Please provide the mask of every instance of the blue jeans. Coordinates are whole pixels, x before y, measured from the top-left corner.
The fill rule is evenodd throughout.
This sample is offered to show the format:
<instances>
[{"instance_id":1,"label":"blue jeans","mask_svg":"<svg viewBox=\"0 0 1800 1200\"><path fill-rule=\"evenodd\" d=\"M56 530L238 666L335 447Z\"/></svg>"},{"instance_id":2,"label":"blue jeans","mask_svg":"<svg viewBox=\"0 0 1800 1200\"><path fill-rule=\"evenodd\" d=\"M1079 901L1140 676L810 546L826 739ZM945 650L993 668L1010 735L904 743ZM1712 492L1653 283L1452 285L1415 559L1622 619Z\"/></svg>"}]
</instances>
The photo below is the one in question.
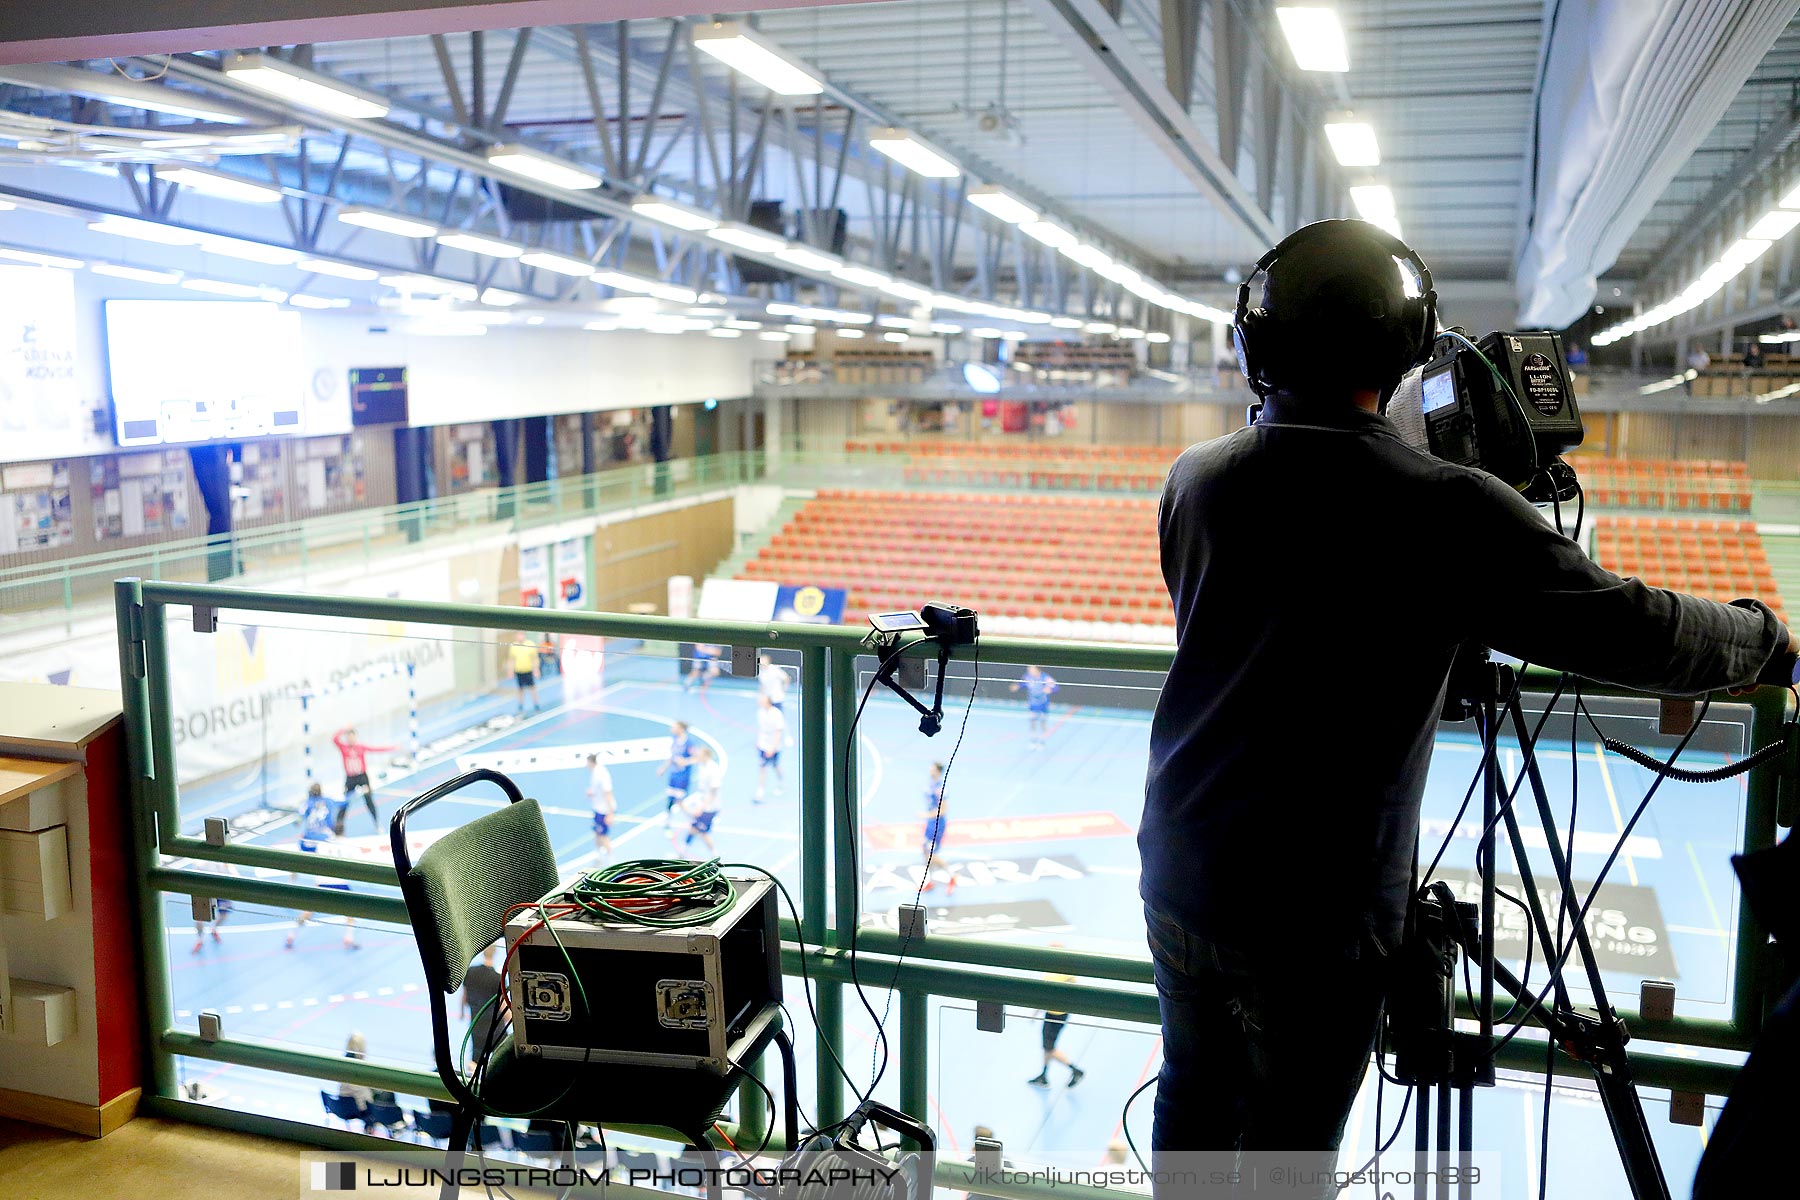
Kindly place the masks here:
<instances>
[{"instance_id":1,"label":"blue jeans","mask_svg":"<svg viewBox=\"0 0 1800 1200\"><path fill-rule=\"evenodd\" d=\"M1373 946L1359 958L1309 952L1294 930L1267 959L1256 959L1190 934L1177 920L1146 905L1146 923L1161 1014L1164 1060L1158 1082L1152 1140L1153 1151L1284 1152L1327 1172L1334 1165L1348 1116L1374 1048L1385 988L1385 960ZM1260 1186L1255 1195L1330 1197L1337 1192L1331 1183L1276 1193Z\"/></svg>"}]
</instances>

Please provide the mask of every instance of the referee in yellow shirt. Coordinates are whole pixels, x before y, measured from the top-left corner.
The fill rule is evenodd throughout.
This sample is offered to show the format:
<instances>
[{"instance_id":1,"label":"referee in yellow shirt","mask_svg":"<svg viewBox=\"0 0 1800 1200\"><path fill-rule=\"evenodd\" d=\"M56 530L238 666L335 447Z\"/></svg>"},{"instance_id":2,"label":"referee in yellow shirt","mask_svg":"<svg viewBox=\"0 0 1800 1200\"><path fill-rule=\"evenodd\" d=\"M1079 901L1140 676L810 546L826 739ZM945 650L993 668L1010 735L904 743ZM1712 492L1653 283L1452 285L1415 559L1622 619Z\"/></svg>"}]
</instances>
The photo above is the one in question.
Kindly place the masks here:
<instances>
[{"instance_id":1,"label":"referee in yellow shirt","mask_svg":"<svg viewBox=\"0 0 1800 1200\"><path fill-rule=\"evenodd\" d=\"M524 714L526 692L530 693L533 711L541 711L537 688L538 650L525 632L519 632L509 651L510 661L518 691L519 714Z\"/></svg>"},{"instance_id":2,"label":"referee in yellow shirt","mask_svg":"<svg viewBox=\"0 0 1800 1200\"><path fill-rule=\"evenodd\" d=\"M1028 1081L1033 1086L1044 1088L1051 1086L1047 1071L1053 1061L1066 1065L1070 1072L1067 1086L1072 1087L1079 1083L1085 1074L1057 1044L1068 1020L1068 1012L1046 1010L1043 1017L1041 1043L1043 1054L1043 1065L1039 1074ZM1047 981L1061 983L1074 982L1074 976L1060 973L1051 973L1044 976ZM1061 949L1063 944L1059 942L1052 942L1049 947Z\"/></svg>"}]
</instances>

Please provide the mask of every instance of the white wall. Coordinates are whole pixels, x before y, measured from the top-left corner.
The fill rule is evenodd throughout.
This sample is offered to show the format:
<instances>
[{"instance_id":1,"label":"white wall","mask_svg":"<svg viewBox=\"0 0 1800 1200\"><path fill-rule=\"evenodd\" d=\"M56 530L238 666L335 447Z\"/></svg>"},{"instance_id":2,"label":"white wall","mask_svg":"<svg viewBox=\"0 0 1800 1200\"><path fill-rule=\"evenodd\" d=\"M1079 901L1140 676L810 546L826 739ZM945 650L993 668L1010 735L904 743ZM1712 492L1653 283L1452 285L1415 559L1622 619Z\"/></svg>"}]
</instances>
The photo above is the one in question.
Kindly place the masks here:
<instances>
[{"instance_id":1,"label":"white wall","mask_svg":"<svg viewBox=\"0 0 1800 1200\"><path fill-rule=\"evenodd\" d=\"M697 333L662 335L624 331L603 333L567 328L499 326L480 337L421 336L405 332L408 319L386 315L306 314L303 352L311 375L325 370L339 387L346 387L349 367L407 366L412 424L430 425L691 402L748 395L753 387L753 347L768 347L754 339L716 339Z\"/></svg>"}]
</instances>

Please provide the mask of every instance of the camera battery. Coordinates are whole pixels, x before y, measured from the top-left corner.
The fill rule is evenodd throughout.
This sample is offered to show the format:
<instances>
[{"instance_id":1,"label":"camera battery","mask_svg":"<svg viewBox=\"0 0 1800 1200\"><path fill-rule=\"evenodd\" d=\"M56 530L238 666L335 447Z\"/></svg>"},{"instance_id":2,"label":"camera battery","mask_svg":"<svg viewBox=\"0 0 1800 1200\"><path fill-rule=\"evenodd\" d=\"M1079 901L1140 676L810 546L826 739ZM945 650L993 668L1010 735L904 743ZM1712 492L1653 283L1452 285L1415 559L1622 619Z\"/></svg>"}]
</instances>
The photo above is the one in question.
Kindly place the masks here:
<instances>
[{"instance_id":1,"label":"camera battery","mask_svg":"<svg viewBox=\"0 0 1800 1200\"><path fill-rule=\"evenodd\" d=\"M583 914L542 922L533 910L521 910L508 921L504 933L512 961L509 986L515 1052L557 1060L694 1068L725 1074L766 1023L765 1018L782 1000L776 891L767 879L728 878L734 897L729 909L706 924L670 928L608 921Z\"/></svg>"}]
</instances>

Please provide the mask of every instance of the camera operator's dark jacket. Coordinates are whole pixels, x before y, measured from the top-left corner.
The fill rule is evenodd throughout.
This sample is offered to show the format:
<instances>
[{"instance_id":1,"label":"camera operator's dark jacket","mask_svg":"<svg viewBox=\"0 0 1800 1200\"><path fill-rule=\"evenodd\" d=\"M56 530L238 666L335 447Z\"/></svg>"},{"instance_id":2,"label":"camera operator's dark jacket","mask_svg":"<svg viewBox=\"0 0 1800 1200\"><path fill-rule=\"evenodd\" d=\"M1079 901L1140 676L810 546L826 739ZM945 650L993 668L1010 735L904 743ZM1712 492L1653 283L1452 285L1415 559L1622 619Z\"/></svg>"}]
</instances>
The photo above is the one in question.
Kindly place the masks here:
<instances>
[{"instance_id":1,"label":"camera operator's dark jacket","mask_svg":"<svg viewBox=\"0 0 1800 1200\"><path fill-rule=\"evenodd\" d=\"M1528 662L1669 695L1747 684L1779 667L1787 634L1772 611L1754 600L1720 604L1618 578L1598 566L1514 491L1485 473L1448 464L1406 446L1389 420L1340 402L1316 405L1277 395L1249 429L1186 450L1170 471L1159 515L1162 564L1177 618L1178 648L1153 721L1145 810L1139 833L1143 899L1206 939L1256 955L1295 949L1367 952L1372 936L1385 951L1397 943L1407 902L1420 805L1449 666L1458 643L1471 639Z\"/></svg>"}]
</instances>

